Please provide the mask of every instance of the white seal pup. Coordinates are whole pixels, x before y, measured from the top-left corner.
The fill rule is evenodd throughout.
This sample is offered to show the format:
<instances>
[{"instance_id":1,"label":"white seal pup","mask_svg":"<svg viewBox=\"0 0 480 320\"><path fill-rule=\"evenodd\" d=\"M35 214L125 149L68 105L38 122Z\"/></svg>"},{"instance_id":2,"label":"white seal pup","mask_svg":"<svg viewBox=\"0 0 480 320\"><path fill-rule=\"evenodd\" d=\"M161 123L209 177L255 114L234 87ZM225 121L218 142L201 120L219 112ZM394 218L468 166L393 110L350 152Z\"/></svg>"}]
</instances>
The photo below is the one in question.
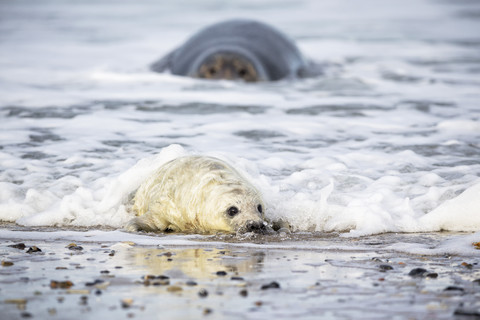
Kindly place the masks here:
<instances>
[{"instance_id":1,"label":"white seal pup","mask_svg":"<svg viewBox=\"0 0 480 320\"><path fill-rule=\"evenodd\" d=\"M161 167L138 188L133 200L133 211L138 215L125 226L128 231L168 231L197 233L234 232L252 232L264 233L267 228L264 219L265 206L259 191L234 169L223 161L212 157L198 156L184 156L171 161Z\"/></svg>"}]
</instances>

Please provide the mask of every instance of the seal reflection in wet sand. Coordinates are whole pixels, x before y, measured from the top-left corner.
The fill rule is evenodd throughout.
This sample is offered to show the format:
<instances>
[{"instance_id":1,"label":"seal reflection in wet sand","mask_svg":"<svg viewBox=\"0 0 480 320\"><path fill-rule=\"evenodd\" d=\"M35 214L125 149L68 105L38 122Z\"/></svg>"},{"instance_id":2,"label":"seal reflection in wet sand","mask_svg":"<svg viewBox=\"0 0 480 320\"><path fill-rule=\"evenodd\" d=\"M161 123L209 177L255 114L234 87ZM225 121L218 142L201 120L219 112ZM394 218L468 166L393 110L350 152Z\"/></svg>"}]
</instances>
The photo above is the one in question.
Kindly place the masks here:
<instances>
[{"instance_id":1,"label":"seal reflection in wet sand","mask_svg":"<svg viewBox=\"0 0 480 320\"><path fill-rule=\"evenodd\" d=\"M169 70L173 74L198 78L215 79L242 80L248 82L281 80L287 78L297 78L314 76L322 73L319 67L305 59L295 44L282 33L270 26L260 22L249 20L227 20L207 27L194 35L181 46L151 65L151 69L156 72L163 72Z\"/></svg>"},{"instance_id":2,"label":"seal reflection in wet sand","mask_svg":"<svg viewBox=\"0 0 480 320\"><path fill-rule=\"evenodd\" d=\"M265 233L267 228L264 218L265 205L259 191L233 168L226 163L216 158L199 156L184 156L171 161L162 166L139 187L133 200L133 210L138 216L131 220L125 228L129 231L170 231L200 233L209 233L222 232L233 233L238 232L242 233L247 232Z\"/></svg>"}]
</instances>

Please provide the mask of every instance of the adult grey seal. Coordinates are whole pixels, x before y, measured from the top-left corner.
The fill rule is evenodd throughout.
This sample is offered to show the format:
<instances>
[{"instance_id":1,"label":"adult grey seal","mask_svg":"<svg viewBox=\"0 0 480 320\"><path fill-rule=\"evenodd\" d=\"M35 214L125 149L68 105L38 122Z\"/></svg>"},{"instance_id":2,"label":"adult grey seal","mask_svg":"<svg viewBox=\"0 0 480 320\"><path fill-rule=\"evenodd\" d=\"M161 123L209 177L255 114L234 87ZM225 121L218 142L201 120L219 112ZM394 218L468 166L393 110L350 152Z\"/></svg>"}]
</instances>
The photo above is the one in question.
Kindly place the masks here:
<instances>
[{"instance_id":1,"label":"adult grey seal","mask_svg":"<svg viewBox=\"0 0 480 320\"><path fill-rule=\"evenodd\" d=\"M151 70L158 72L169 70L173 74L199 78L216 79L243 80L248 82L263 81L273 81L288 78L311 76L321 72L305 59L295 44L282 33L270 26L260 22L249 20L230 20L209 26L195 34L182 45L161 59L151 65Z\"/></svg>"}]
</instances>

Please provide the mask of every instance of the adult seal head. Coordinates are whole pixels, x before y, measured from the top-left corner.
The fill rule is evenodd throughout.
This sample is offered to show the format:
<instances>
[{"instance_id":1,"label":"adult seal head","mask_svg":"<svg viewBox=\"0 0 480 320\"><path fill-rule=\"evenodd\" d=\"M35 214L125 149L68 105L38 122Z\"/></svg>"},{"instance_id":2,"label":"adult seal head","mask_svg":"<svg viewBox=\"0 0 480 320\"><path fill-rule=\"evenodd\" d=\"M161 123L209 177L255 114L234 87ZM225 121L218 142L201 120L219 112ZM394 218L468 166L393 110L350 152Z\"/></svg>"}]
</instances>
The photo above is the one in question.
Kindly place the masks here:
<instances>
[{"instance_id":1,"label":"adult seal head","mask_svg":"<svg viewBox=\"0 0 480 320\"><path fill-rule=\"evenodd\" d=\"M181 46L151 65L151 69L156 72L163 72L169 69L172 74L198 78L240 80L249 82L262 81L273 81L288 78L294 78L314 75L312 65L306 61L294 43L281 32L266 24L250 20L230 20L209 26L195 34Z\"/></svg>"}]
</instances>

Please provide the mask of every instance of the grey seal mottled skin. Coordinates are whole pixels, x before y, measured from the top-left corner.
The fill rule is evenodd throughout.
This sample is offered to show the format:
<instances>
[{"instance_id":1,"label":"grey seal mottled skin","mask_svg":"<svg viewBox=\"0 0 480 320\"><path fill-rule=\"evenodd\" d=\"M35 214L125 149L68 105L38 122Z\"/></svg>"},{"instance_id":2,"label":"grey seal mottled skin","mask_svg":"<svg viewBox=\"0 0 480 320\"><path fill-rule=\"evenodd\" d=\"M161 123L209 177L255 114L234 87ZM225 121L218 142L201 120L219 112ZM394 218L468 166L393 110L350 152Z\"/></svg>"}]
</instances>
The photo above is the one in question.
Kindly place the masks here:
<instances>
[{"instance_id":1,"label":"grey seal mottled skin","mask_svg":"<svg viewBox=\"0 0 480 320\"><path fill-rule=\"evenodd\" d=\"M296 45L281 32L266 24L250 20L230 20L209 26L195 34L182 45L161 59L151 65L151 71L162 72L169 70L173 74L198 78L240 80L249 82L262 81L273 81L288 78L295 78L315 75L322 72L313 67L302 55Z\"/></svg>"}]
</instances>

